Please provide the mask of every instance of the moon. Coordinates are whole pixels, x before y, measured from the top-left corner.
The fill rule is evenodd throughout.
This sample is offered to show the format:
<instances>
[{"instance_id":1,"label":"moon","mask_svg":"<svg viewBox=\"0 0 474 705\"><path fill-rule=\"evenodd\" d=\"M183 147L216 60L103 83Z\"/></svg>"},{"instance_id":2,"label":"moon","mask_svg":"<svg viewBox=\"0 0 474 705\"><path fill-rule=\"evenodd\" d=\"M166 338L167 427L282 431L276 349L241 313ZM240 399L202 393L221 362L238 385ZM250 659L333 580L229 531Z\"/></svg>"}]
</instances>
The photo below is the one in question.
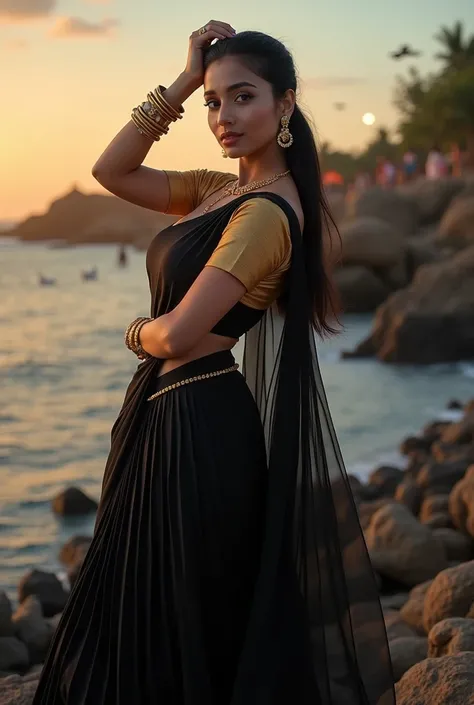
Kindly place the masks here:
<instances>
[{"instance_id":1,"label":"moon","mask_svg":"<svg viewBox=\"0 0 474 705\"><path fill-rule=\"evenodd\" d=\"M374 124L376 120L375 116L373 113L369 112L365 113L362 117L362 121L365 125L370 126Z\"/></svg>"}]
</instances>

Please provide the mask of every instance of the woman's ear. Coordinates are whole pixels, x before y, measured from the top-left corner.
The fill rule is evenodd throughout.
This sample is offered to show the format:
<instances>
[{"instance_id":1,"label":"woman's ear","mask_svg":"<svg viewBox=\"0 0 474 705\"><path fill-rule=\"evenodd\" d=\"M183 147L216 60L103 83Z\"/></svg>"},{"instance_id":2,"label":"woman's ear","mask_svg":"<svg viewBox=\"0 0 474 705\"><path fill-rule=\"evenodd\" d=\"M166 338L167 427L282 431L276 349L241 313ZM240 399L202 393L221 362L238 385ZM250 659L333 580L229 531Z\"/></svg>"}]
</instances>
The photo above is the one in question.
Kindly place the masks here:
<instances>
[{"instance_id":1,"label":"woman's ear","mask_svg":"<svg viewBox=\"0 0 474 705\"><path fill-rule=\"evenodd\" d=\"M290 117L293 113L295 108L296 100L296 95L294 90L288 89L280 101L280 105L281 115L286 115Z\"/></svg>"}]
</instances>

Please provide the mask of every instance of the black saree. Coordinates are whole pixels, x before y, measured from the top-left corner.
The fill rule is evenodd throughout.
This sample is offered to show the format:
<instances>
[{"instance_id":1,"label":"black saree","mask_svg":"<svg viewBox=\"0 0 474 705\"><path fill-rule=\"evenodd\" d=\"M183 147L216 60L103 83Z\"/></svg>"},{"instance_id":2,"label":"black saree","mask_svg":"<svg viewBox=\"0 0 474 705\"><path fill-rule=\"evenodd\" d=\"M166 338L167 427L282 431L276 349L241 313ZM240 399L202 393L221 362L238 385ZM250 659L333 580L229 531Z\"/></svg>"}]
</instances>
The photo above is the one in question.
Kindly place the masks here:
<instances>
[{"instance_id":1,"label":"black saree","mask_svg":"<svg viewBox=\"0 0 474 705\"><path fill-rule=\"evenodd\" d=\"M293 259L287 277L285 316L273 305L246 334L243 377L236 371L174 388L150 402L148 398L169 383L231 366L231 353L205 357L158 379L160 360L142 362L130 384L112 436L93 541L55 635L33 705L315 705L394 705L395 699L387 639L375 581L324 392L310 317L301 233L295 213L283 199L270 193L253 193L160 233L150 247L147 260L154 318L174 308L207 262L235 208L247 198L267 198L278 204L290 219Z\"/></svg>"}]
</instances>

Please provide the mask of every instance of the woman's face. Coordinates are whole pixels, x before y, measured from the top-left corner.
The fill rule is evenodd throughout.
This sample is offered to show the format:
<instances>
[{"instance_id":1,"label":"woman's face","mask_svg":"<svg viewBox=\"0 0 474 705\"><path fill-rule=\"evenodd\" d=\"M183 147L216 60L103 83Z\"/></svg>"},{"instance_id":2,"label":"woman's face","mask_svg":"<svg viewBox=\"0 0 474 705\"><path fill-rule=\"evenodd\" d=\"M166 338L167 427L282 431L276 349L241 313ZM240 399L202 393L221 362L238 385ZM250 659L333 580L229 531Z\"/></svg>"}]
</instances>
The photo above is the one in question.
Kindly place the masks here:
<instances>
[{"instance_id":1,"label":"woman's face","mask_svg":"<svg viewBox=\"0 0 474 705\"><path fill-rule=\"evenodd\" d=\"M276 136L279 130L281 117L285 111L285 106L274 98L271 85L254 73L236 57L225 57L212 63L206 72L204 82L204 95L208 111L208 123L214 135L229 157L234 158L244 157L264 150L271 144L276 144Z\"/></svg>"}]
</instances>

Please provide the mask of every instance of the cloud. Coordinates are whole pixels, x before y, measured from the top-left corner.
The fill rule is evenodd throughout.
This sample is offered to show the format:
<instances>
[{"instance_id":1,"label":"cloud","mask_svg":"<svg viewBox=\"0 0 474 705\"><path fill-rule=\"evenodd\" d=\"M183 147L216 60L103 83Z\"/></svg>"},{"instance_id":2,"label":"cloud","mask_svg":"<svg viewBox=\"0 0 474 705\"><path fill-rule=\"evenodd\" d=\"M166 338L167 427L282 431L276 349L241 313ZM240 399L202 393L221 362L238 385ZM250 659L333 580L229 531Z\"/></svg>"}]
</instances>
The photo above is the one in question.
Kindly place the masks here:
<instances>
[{"instance_id":1,"label":"cloud","mask_svg":"<svg viewBox=\"0 0 474 705\"><path fill-rule=\"evenodd\" d=\"M56 8L57 0L0 0L0 24L15 23L41 19L50 17Z\"/></svg>"},{"instance_id":2,"label":"cloud","mask_svg":"<svg viewBox=\"0 0 474 705\"><path fill-rule=\"evenodd\" d=\"M2 44L3 48L9 51L16 51L23 50L29 47L29 43L25 40L20 38L13 39L7 40Z\"/></svg>"},{"instance_id":3,"label":"cloud","mask_svg":"<svg viewBox=\"0 0 474 705\"><path fill-rule=\"evenodd\" d=\"M62 38L105 37L112 36L114 30L119 24L118 20L112 18L108 18L98 22L92 22L76 17L59 17L54 25L49 32L49 35L54 38Z\"/></svg>"},{"instance_id":4,"label":"cloud","mask_svg":"<svg viewBox=\"0 0 474 705\"><path fill-rule=\"evenodd\" d=\"M361 77L347 76L331 76L327 77L310 77L302 81L305 88L317 90L325 89L335 87L346 87L366 83L366 79Z\"/></svg>"}]
</instances>

